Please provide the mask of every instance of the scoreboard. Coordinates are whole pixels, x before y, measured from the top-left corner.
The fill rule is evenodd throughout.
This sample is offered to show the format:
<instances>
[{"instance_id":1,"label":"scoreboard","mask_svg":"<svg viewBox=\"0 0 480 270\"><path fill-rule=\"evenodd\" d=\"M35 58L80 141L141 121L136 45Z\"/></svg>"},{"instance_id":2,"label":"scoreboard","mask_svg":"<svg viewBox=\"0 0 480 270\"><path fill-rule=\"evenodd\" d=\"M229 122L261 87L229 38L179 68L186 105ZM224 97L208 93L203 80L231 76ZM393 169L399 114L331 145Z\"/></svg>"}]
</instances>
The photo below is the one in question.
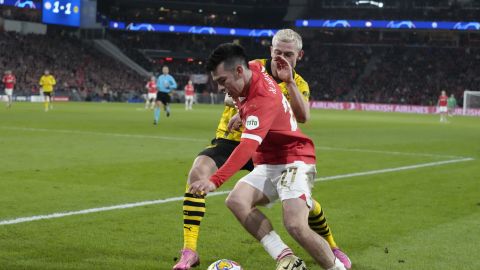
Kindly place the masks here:
<instances>
[{"instance_id":1,"label":"scoreboard","mask_svg":"<svg viewBox=\"0 0 480 270\"><path fill-rule=\"evenodd\" d=\"M71 26L76 27L80 27L81 17L81 0L44 0L42 7L42 22L48 24L54 24Z\"/></svg>"}]
</instances>

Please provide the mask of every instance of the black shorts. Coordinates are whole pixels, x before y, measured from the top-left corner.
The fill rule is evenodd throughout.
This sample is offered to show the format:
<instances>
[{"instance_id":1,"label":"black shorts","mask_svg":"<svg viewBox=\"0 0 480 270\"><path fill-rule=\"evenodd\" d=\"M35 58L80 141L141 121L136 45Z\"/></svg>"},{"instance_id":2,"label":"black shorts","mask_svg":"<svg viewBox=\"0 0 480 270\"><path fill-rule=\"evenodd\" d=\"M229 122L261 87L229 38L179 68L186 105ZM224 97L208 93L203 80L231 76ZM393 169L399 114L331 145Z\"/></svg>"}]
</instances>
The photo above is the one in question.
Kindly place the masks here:
<instances>
[{"instance_id":1,"label":"black shorts","mask_svg":"<svg viewBox=\"0 0 480 270\"><path fill-rule=\"evenodd\" d=\"M52 96L52 92L43 92L43 95L46 96L51 97Z\"/></svg>"},{"instance_id":2,"label":"black shorts","mask_svg":"<svg viewBox=\"0 0 480 270\"><path fill-rule=\"evenodd\" d=\"M156 101L160 101L165 105L169 104L171 100L170 95L167 93L161 92L157 92Z\"/></svg>"},{"instance_id":3,"label":"black shorts","mask_svg":"<svg viewBox=\"0 0 480 270\"><path fill-rule=\"evenodd\" d=\"M214 160L217 168L220 168L226 161L239 143L235 141L223 139L212 139L211 145L198 154L199 156L202 155L208 156ZM250 159L242 168L242 170L246 170L251 171L254 169L253 161Z\"/></svg>"}]
</instances>

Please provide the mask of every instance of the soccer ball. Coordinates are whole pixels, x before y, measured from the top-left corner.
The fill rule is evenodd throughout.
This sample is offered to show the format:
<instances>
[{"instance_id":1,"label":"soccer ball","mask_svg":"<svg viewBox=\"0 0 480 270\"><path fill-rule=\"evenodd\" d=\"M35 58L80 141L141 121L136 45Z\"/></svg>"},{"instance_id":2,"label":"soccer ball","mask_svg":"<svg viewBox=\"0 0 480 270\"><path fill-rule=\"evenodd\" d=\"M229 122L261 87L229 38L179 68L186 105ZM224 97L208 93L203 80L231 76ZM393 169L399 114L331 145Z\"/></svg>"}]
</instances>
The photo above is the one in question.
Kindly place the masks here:
<instances>
[{"instance_id":1,"label":"soccer ball","mask_svg":"<svg viewBox=\"0 0 480 270\"><path fill-rule=\"evenodd\" d=\"M242 270L242 267L236 262L231 260L225 259L220 259L222 260L218 260L211 264L207 269L208 270Z\"/></svg>"}]
</instances>

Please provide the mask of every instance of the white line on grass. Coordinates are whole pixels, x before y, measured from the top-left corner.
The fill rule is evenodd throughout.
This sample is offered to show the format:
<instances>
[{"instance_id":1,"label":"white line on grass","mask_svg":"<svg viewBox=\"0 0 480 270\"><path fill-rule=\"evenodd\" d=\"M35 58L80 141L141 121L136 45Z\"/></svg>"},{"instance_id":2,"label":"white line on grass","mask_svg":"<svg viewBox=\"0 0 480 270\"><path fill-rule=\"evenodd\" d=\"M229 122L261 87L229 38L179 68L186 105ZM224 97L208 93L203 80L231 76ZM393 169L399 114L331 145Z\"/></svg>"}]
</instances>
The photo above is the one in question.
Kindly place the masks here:
<instances>
[{"instance_id":1,"label":"white line on grass","mask_svg":"<svg viewBox=\"0 0 480 270\"><path fill-rule=\"evenodd\" d=\"M58 218L68 216L86 214L120 209L124 209L157 204L162 204L170 202L179 201L183 200L183 197L173 197L171 198L124 204L104 207L94 208L76 211L55 213L46 215L42 215L5 220L0 220L0 226L4 225L8 225L41 220ZM461 158L463 159L458 159L435 162L418 164L414 165L383 169L361 172L340 175L321 177L314 180L316 181L328 181L361 176L378 174L415 169L420 168L438 166L454 163L465 162L475 160L472 158ZM209 194L210 197L226 194L230 192L230 190L225 191L215 192Z\"/></svg>"},{"instance_id":2,"label":"white line on grass","mask_svg":"<svg viewBox=\"0 0 480 270\"><path fill-rule=\"evenodd\" d=\"M323 150L340 151L355 152L372 153L383 154L396 155L417 156L433 157L440 158L466 158L461 156L445 155L441 154L421 153L408 152L386 151L379 150L365 149L347 148L331 147L326 147L322 146L320 147L316 147L316 149Z\"/></svg>"},{"instance_id":3,"label":"white line on grass","mask_svg":"<svg viewBox=\"0 0 480 270\"><path fill-rule=\"evenodd\" d=\"M104 136L109 136L129 138L136 138L159 139L166 140L183 141L204 142L208 143L210 140L198 139L197 138L179 137L160 136L152 135L131 134L117 133L107 133L87 131L73 130L48 129L40 128L16 127L10 127L6 126L4 127L0 127L1 129L12 130L28 131L35 132L51 132L73 134L97 135ZM397 155L418 156L433 157L442 158L465 158L460 156L459 156L425 153L415 153L405 152L387 151L368 149L343 148L337 147L330 147L322 146L320 147L316 147L316 149L323 150L341 151L352 152L360 152L371 153L384 154Z\"/></svg>"},{"instance_id":4,"label":"white line on grass","mask_svg":"<svg viewBox=\"0 0 480 270\"><path fill-rule=\"evenodd\" d=\"M192 138L180 137L159 136L151 135L128 134L116 133L107 133L87 131L73 130L50 129L36 128L14 127L0 127L0 128L10 130L30 131L37 132L46 132L65 133L70 134L93 135L100 135L117 137L136 138L160 139L166 140L185 141L204 142L208 143L209 140Z\"/></svg>"}]
</instances>

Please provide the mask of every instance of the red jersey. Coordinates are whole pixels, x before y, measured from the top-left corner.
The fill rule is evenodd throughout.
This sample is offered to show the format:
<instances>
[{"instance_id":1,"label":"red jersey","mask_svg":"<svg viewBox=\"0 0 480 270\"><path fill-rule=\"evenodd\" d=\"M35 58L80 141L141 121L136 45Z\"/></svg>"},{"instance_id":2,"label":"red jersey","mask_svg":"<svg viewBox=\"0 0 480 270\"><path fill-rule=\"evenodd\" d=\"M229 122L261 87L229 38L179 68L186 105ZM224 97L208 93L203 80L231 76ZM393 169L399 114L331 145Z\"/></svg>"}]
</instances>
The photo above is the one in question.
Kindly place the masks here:
<instances>
[{"instance_id":1,"label":"red jersey","mask_svg":"<svg viewBox=\"0 0 480 270\"><path fill-rule=\"evenodd\" d=\"M148 88L148 93L152 94L156 94L157 92L157 87L156 82L149 81L146 86L147 90Z\"/></svg>"},{"instance_id":2,"label":"red jersey","mask_svg":"<svg viewBox=\"0 0 480 270\"><path fill-rule=\"evenodd\" d=\"M240 114L244 128L242 135L242 139L251 139L255 140L260 144L253 158L254 164L287 164L296 161L303 161L308 164L315 164L315 153L313 141L301 132L288 102L277 83L269 75L261 64L255 62L250 64L250 68L253 72L253 75L247 97L240 102L239 107Z\"/></svg>"},{"instance_id":3,"label":"red jersey","mask_svg":"<svg viewBox=\"0 0 480 270\"><path fill-rule=\"evenodd\" d=\"M185 91L185 95L188 96L193 96L194 94L194 89L193 85L191 85L187 84L184 89Z\"/></svg>"},{"instance_id":4,"label":"red jersey","mask_svg":"<svg viewBox=\"0 0 480 270\"><path fill-rule=\"evenodd\" d=\"M439 106L441 106L442 107L447 106L448 102L448 96L444 95L442 95L441 97L440 95L438 102Z\"/></svg>"},{"instance_id":5,"label":"red jersey","mask_svg":"<svg viewBox=\"0 0 480 270\"><path fill-rule=\"evenodd\" d=\"M4 84L6 89L13 89L16 82L16 79L14 75L10 74L4 76L2 81Z\"/></svg>"},{"instance_id":6,"label":"red jersey","mask_svg":"<svg viewBox=\"0 0 480 270\"><path fill-rule=\"evenodd\" d=\"M308 164L315 164L315 149L312 140L302 133L299 129L289 103L282 93L281 89L275 81L266 72L264 67L259 62L250 62L249 66L252 72L252 77L248 91L245 97L237 103L244 128L241 141L224 165L209 179L218 187L242 167L247 162L249 158L253 158L254 164L287 164L296 161L302 161Z\"/></svg>"}]
</instances>

